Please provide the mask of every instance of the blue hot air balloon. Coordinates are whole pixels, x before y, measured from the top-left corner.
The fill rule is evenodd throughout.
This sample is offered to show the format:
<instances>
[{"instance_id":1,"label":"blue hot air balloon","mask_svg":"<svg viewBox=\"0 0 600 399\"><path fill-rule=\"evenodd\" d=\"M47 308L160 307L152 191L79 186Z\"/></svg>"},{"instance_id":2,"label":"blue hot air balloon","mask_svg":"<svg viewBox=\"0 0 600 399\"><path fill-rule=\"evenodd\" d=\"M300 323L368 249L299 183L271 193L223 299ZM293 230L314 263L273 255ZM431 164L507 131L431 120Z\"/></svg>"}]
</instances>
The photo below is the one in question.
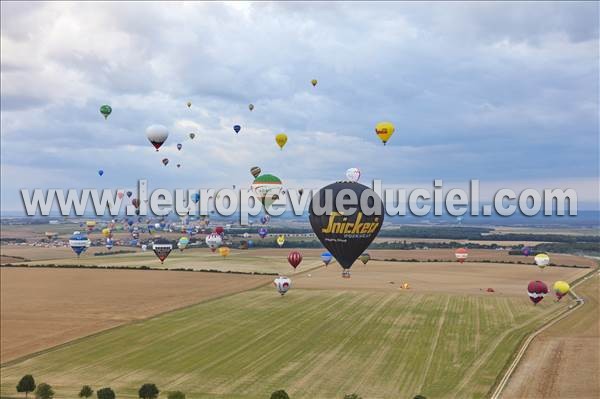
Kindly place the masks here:
<instances>
[{"instance_id":1,"label":"blue hot air balloon","mask_svg":"<svg viewBox=\"0 0 600 399\"><path fill-rule=\"evenodd\" d=\"M254 246L254 242L252 240L248 240L247 244L249 248L255 247Z\"/></svg>"},{"instance_id":2,"label":"blue hot air balloon","mask_svg":"<svg viewBox=\"0 0 600 399\"><path fill-rule=\"evenodd\" d=\"M86 235L78 231L75 231L69 240L69 245L73 251L77 254L78 258L90 245L90 242Z\"/></svg>"},{"instance_id":3,"label":"blue hot air balloon","mask_svg":"<svg viewBox=\"0 0 600 399\"><path fill-rule=\"evenodd\" d=\"M262 227L259 230L258 235L259 233L260 238L263 238L267 236L268 232L266 228Z\"/></svg>"},{"instance_id":4,"label":"blue hot air balloon","mask_svg":"<svg viewBox=\"0 0 600 399\"><path fill-rule=\"evenodd\" d=\"M234 130L236 134L240 132L241 128L241 126L239 125L235 125L233 126L233 130Z\"/></svg>"},{"instance_id":5,"label":"blue hot air balloon","mask_svg":"<svg viewBox=\"0 0 600 399\"><path fill-rule=\"evenodd\" d=\"M194 203L198 203L200 199L200 197L199 193L194 193L191 198Z\"/></svg>"},{"instance_id":6,"label":"blue hot air balloon","mask_svg":"<svg viewBox=\"0 0 600 399\"><path fill-rule=\"evenodd\" d=\"M326 251L321 254L321 259L324 263L326 267L329 263L330 263L333 258L332 254L331 253Z\"/></svg>"},{"instance_id":7,"label":"blue hot air balloon","mask_svg":"<svg viewBox=\"0 0 600 399\"><path fill-rule=\"evenodd\" d=\"M104 173L104 171L102 170L98 170L99 177L100 175L101 177Z\"/></svg>"}]
</instances>

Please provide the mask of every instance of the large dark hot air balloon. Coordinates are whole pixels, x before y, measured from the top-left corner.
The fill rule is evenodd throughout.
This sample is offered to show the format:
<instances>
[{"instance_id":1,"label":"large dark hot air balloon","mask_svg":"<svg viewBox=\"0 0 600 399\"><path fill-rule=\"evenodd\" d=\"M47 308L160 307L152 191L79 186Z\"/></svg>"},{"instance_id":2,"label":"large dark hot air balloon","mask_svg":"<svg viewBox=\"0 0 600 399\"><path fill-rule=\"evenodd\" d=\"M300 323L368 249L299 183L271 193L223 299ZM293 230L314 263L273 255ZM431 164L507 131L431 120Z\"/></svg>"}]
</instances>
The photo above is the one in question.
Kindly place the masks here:
<instances>
[{"instance_id":1,"label":"large dark hot air balloon","mask_svg":"<svg viewBox=\"0 0 600 399\"><path fill-rule=\"evenodd\" d=\"M314 232L325 247L335 258L344 269L342 276L348 278L350 274L349 270L354 262L370 244L377 235L383 223L384 217L384 206L379 196L371 189L359 183L346 181L334 183L322 188L313 196L309 209L309 219ZM335 198L344 189L343 197L348 200L348 194L353 193L356 197L356 201L344 201L346 211L337 208ZM367 209L363 209L360 200L362 195L366 195L364 202ZM326 195L327 190L331 190L331 195ZM325 208L325 213L319 207ZM326 203L327 199L333 203ZM318 216L319 210L323 214Z\"/></svg>"},{"instance_id":2,"label":"large dark hot air balloon","mask_svg":"<svg viewBox=\"0 0 600 399\"><path fill-rule=\"evenodd\" d=\"M293 268L296 269L299 264L300 264L302 260L302 256L300 252L296 251L291 251L288 256L288 261Z\"/></svg>"},{"instance_id":3,"label":"large dark hot air balloon","mask_svg":"<svg viewBox=\"0 0 600 399\"><path fill-rule=\"evenodd\" d=\"M528 285L527 289L528 293L530 299L535 305L543 299L548 292L548 289L545 283L541 281L531 281Z\"/></svg>"}]
</instances>

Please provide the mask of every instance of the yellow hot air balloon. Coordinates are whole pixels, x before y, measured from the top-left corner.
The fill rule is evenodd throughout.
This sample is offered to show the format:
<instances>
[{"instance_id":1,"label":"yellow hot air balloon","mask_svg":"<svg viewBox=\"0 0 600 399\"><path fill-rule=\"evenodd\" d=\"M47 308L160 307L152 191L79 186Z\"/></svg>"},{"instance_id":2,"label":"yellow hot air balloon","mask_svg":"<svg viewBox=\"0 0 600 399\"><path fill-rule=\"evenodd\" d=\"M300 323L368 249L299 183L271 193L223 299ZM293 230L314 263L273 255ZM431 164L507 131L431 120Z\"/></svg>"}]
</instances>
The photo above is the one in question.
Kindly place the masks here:
<instances>
[{"instance_id":1,"label":"yellow hot air balloon","mask_svg":"<svg viewBox=\"0 0 600 399\"><path fill-rule=\"evenodd\" d=\"M102 235L106 238L108 238L112 236L111 230L108 228L104 228L102 231Z\"/></svg>"},{"instance_id":2,"label":"yellow hot air balloon","mask_svg":"<svg viewBox=\"0 0 600 399\"><path fill-rule=\"evenodd\" d=\"M279 246L282 247L284 245L285 241L285 236L283 234L278 236L276 241Z\"/></svg>"},{"instance_id":3,"label":"yellow hot air balloon","mask_svg":"<svg viewBox=\"0 0 600 399\"><path fill-rule=\"evenodd\" d=\"M564 296L570 291L570 286L567 282L563 281L556 281L553 286L553 290L558 300L559 300Z\"/></svg>"},{"instance_id":4,"label":"yellow hot air balloon","mask_svg":"<svg viewBox=\"0 0 600 399\"><path fill-rule=\"evenodd\" d=\"M286 134L284 133L279 133L281 134L277 134L275 138L276 142L280 148L280 149L284 149L283 148L287 142L288 138Z\"/></svg>"},{"instance_id":5,"label":"yellow hot air balloon","mask_svg":"<svg viewBox=\"0 0 600 399\"><path fill-rule=\"evenodd\" d=\"M394 125L390 122L380 122L375 126L375 131L377 135L383 143L384 146L394 133L395 129Z\"/></svg>"},{"instance_id":6,"label":"yellow hot air balloon","mask_svg":"<svg viewBox=\"0 0 600 399\"><path fill-rule=\"evenodd\" d=\"M311 83L313 86L313 87L317 85L318 82L317 79L313 79L312 78Z\"/></svg>"},{"instance_id":7,"label":"yellow hot air balloon","mask_svg":"<svg viewBox=\"0 0 600 399\"><path fill-rule=\"evenodd\" d=\"M225 247L219 247L218 249L219 253L222 257L226 257L228 256L230 252L230 249L231 248L223 246Z\"/></svg>"}]
</instances>

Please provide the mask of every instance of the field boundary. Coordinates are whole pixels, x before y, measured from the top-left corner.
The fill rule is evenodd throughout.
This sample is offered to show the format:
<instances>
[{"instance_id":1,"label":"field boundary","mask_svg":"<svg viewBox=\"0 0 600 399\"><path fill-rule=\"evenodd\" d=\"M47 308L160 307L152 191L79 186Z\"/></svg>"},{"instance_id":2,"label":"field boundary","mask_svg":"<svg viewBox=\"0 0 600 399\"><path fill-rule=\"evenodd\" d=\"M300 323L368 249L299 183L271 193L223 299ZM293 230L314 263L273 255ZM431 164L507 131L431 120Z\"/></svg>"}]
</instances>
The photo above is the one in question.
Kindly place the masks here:
<instances>
[{"instance_id":1,"label":"field boundary","mask_svg":"<svg viewBox=\"0 0 600 399\"><path fill-rule=\"evenodd\" d=\"M501 399L503 391L527 350L532 341L541 333L552 326L559 321L562 320L570 315L575 311L583 307L585 302L573 289L583 282L600 271L598 267L589 273L575 280L572 288L569 293L571 295L576 299L576 303L565 310L533 332L525 339L503 376L493 389L490 399Z\"/></svg>"}]
</instances>

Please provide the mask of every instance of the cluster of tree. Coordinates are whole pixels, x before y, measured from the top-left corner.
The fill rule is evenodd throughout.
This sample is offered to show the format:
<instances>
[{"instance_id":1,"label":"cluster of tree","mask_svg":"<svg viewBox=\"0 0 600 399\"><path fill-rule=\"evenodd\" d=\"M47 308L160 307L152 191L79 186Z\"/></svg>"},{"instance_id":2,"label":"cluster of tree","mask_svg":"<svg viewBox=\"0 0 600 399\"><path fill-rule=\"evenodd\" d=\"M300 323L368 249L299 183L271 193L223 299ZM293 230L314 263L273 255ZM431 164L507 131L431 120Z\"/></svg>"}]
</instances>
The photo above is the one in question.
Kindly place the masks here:
<instances>
[{"instance_id":1,"label":"cluster of tree","mask_svg":"<svg viewBox=\"0 0 600 399\"><path fill-rule=\"evenodd\" d=\"M29 392L35 392L35 399L53 399L54 393L51 386L43 382L37 386L32 375L26 375L22 377L17 386L17 392L24 393L27 399ZM160 391L154 383L145 383L138 389L138 397L141 399L157 399L159 395ZM116 395L113 389L109 387L104 387L96 391L97 399L115 399ZM78 394L79 398L86 399L91 398L95 392L89 385L84 385ZM270 399L291 399L285 390L276 390L271 394ZM167 394L167 399L185 399L186 395L180 391L172 391ZM350 394L346 394L343 399L362 399L362 397L355 393ZM417 395L412 399L426 399L426 397L421 395Z\"/></svg>"},{"instance_id":2,"label":"cluster of tree","mask_svg":"<svg viewBox=\"0 0 600 399\"><path fill-rule=\"evenodd\" d=\"M119 251L101 252L94 253L94 256L105 256L121 254L125 254L136 253L136 251L130 250L117 250Z\"/></svg>"}]
</instances>

